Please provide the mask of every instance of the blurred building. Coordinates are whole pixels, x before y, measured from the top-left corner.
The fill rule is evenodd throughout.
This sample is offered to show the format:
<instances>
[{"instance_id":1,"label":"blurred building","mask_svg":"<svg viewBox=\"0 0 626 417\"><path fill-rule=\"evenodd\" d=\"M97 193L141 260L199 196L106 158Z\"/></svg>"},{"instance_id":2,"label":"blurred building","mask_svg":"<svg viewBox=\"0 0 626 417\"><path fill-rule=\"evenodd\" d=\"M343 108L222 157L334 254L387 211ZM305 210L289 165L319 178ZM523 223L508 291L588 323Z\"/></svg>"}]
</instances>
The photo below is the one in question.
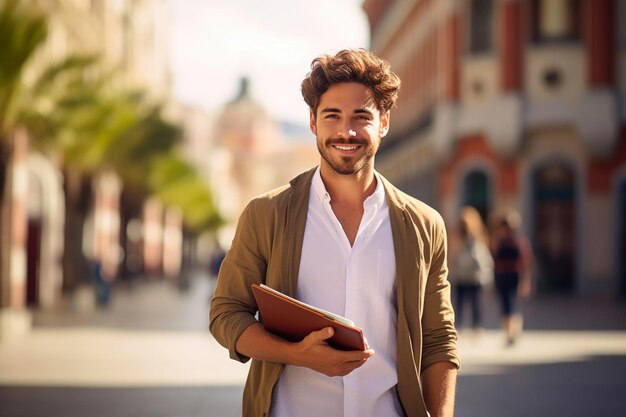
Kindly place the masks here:
<instances>
[{"instance_id":1,"label":"blurred building","mask_svg":"<svg viewBox=\"0 0 626 417\"><path fill-rule=\"evenodd\" d=\"M626 295L626 132L624 99L626 91L626 2L617 0L365 0L363 6L371 22L372 49L386 59L402 79L402 88L389 136L383 140L377 162L379 169L402 189L439 209L451 227L462 205L470 204L478 208L486 221L499 208L512 205L521 212L536 255L538 290L546 292L602 292Z\"/></svg>"},{"instance_id":2,"label":"blurred building","mask_svg":"<svg viewBox=\"0 0 626 417\"><path fill-rule=\"evenodd\" d=\"M46 46L39 51L38 60L42 63L50 63L61 59L72 53L95 53L102 57L105 71L113 71L120 75L119 81L129 88L141 89L156 99L169 99L171 83L169 68L168 43L169 25L166 0L26 0L43 10L49 18L49 32Z\"/></svg>"},{"instance_id":3,"label":"blurred building","mask_svg":"<svg viewBox=\"0 0 626 417\"><path fill-rule=\"evenodd\" d=\"M15 152L11 168L13 185L10 198L13 209L10 234L11 250L8 259L8 275L2 274L2 305L11 308L0 310L0 340L3 335L25 327L24 306L50 307L58 301L62 287L82 277L63 276L64 237L67 233L67 224L75 219L65 219L67 189L73 188L84 195L84 180L68 171L62 175L57 161L32 149L25 131L15 135ZM169 100L170 77L167 61L167 16L165 0L28 0L28 6L42 9L49 18L48 39L37 53L26 77L32 79L37 71L74 53L99 53L103 59L103 70L116 72L123 87L144 89L153 100ZM114 275L123 254L120 250L120 200L122 186L118 178L112 172L103 172L95 176L86 189L93 194L80 196L90 204L85 246L88 253L103 263L103 270ZM176 216L170 216L168 225L176 223Z\"/></svg>"},{"instance_id":4,"label":"blurred building","mask_svg":"<svg viewBox=\"0 0 626 417\"><path fill-rule=\"evenodd\" d=\"M222 212L233 226L241 212L252 198L289 182L294 176L318 163L319 157L313 141L312 134L305 129L278 121L270 115L260 102L253 97L248 79L241 78L239 92L233 100L225 105L217 123L216 132L216 147L213 152L212 165L222 171L213 173L213 178L219 179L219 183L214 184L214 189L218 198L222 205ZM231 229L220 243L228 246L232 233Z\"/></svg>"},{"instance_id":5,"label":"blurred building","mask_svg":"<svg viewBox=\"0 0 626 417\"><path fill-rule=\"evenodd\" d=\"M215 134L218 115L211 111L178 102L171 102L167 109L168 115L182 127L183 135L180 149L185 160L189 162L197 171L205 184L207 184L213 195L219 213L229 212L230 205L225 196L219 195L215 190L224 189L229 180L224 177L224 171L221 167L229 163L228 155L221 154L217 149ZM183 238L183 250L181 262L186 265L193 265L209 269L210 256L214 248L214 233L210 232L193 239Z\"/></svg>"}]
</instances>

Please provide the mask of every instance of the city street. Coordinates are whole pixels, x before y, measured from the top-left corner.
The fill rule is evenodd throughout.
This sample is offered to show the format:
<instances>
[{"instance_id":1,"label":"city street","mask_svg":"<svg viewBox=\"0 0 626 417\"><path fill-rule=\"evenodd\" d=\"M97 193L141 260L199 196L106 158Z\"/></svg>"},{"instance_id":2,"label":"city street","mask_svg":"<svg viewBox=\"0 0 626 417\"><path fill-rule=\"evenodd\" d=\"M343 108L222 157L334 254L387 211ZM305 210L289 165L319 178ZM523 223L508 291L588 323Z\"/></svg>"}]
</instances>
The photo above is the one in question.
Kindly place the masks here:
<instances>
[{"instance_id":1,"label":"city street","mask_svg":"<svg viewBox=\"0 0 626 417\"><path fill-rule=\"evenodd\" d=\"M124 417L224 417L240 415L240 400L247 367L228 359L227 352L213 340L207 329L207 313L212 284L208 276L196 275L187 291L165 281L141 282L131 287L116 287L111 305L108 309L77 313L70 304L56 311L35 314L33 331L22 339L0 346L0 416L15 417L57 416ZM536 298L525 305L527 331L518 345L506 349L497 327L497 313L492 299L487 297L487 330L478 336L463 330L459 336L463 364L458 383L456 417L597 416L617 417L626 415L625 383L626 363L626 306L609 299Z\"/></svg>"}]
</instances>

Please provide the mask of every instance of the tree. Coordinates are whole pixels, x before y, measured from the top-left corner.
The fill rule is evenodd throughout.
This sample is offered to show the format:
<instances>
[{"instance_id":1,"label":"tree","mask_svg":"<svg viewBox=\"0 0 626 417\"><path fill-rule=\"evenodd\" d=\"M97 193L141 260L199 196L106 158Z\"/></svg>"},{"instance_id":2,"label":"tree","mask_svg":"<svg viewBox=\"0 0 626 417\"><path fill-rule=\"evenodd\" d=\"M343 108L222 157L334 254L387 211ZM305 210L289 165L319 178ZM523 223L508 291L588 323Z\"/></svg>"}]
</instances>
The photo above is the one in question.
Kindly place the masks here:
<instances>
[{"instance_id":1,"label":"tree","mask_svg":"<svg viewBox=\"0 0 626 417\"><path fill-rule=\"evenodd\" d=\"M166 204L176 206L182 210L185 223L188 228L195 231L205 231L214 230L224 223L216 207L211 194L195 169L175 153L169 153L155 160L154 165L150 172L149 183L157 198Z\"/></svg>"},{"instance_id":2,"label":"tree","mask_svg":"<svg viewBox=\"0 0 626 417\"><path fill-rule=\"evenodd\" d=\"M164 187L171 187L176 178L161 177L153 171L166 167L165 160L179 158L172 155L181 135L180 128L164 119L160 107L149 103L141 92L129 92L118 89L113 73L103 73L101 63L93 56L72 55L46 67L38 73L32 82L26 82L24 74L35 69L29 66L33 56L46 39L47 25L45 16L32 8L25 7L16 0L7 0L0 7L0 129L0 195L10 193L10 172L7 168L13 151L12 137L17 128L23 128L28 131L34 145L59 162L65 179L66 215L64 269L65 283L72 285L72 278L89 276L82 250L82 236L85 218L90 207L92 177L103 170L112 169L121 177L135 207L139 207L146 196L156 193L167 204L179 206L185 215L185 223L190 229L199 230L213 227L220 222L209 191L190 167L184 182L178 181L176 185L187 192L162 191ZM11 219L9 199L3 199L2 235L0 267L5 277L8 269L8 235L6 231ZM0 295L8 293L0 287Z\"/></svg>"},{"instance_id":3,"label":"tree","mask_svg":"<svg viewBox=\"0 0 626 417\"><path fill-rule=\"evenodd\" d=\"M5 0L0 8L0 167L0 306L9 304L8 278L10 265L10 227L12 220L11 206L12 182L12 176L10 165L13 158L14 146L14 133L22 124L23 108L24 103L22 94L26 88L24 80L24 73L36 50L45 41L47 34L47 26L45 17L40 13L25 9L15 0Z\"/></svg>"}]
</instances>

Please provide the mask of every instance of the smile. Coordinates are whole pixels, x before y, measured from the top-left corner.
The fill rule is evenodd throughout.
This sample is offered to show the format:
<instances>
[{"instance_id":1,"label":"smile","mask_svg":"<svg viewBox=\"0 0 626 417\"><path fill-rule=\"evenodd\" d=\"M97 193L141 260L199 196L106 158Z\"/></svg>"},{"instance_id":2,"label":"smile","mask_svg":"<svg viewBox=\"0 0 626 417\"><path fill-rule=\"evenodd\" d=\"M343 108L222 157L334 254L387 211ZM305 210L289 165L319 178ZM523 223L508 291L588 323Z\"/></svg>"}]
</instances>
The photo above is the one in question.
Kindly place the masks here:
<instances>
[{"instance_id":1,"label":"smile","mask_svg":"<svg viewBox=\"0 0 626 417\"><path fill-rule=\"evenodd\" d=\"M346 151L350 151L358 149L359 146L338 145L331 145L334 147L339 150Z\"/></svg>"}]
</instances>

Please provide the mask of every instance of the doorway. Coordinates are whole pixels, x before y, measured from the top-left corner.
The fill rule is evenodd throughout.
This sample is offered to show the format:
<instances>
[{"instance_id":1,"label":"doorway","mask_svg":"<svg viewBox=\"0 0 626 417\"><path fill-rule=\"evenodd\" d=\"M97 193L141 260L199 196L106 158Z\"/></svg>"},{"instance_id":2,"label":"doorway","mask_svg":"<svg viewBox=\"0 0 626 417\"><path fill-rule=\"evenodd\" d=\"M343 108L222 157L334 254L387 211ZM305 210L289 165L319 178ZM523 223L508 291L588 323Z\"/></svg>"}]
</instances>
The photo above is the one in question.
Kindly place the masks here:
<instances>
[{"instance_id":1,"label":"doorway","mask_svg":"<svg viewBox=\"0 0 626 417\"><path fill-rule=\"evenodd\" d=\"M474 169L466 175L463 181L463 189L462 206L471 206L477 209L480 214L483 221L486 225L489 218L490 210L490 188L489 179L486 173L482 170Z\"/></svg>"},{"instance_id":2,"label":"doorway","mask_svg":"<svg viewBox=\"0 0 626 417\"><path fill-rule=\"evenodd\" d=\"M28 220L27 249L27 281L26 302L28 306L39 306L39 291L40 285L39 281L40 273L41 245L41 221L38 219L31 219Z\"/></svg>"},{"instance_id":3,"label":"doorway","mask_svg":"<svg viewBox=\"0 0 626 417\"><path fill-rule=\"evenodd\" d=\"M552 293L572 293L575 289L575 278L576 274L575 261L577 237L576 222L576 178L574 170L565 163L553 163L537 168L532 176L533 192L533 215L534 223L533 227L534 247L537 262L538 288L541 292Z\"/></svg>"},{"instance_id":4,"label":"doorway","mask_svg":"<svg viewBox=\"0 0 626 417\"><path fill-rule=\"evenodd\" d=\"M626 300L626 217L624 213L626 213L626 179L623 179L618 188L617 203L618 211L618 225L617 247L619 282L619 297Z\"/></svg>"}]
</instances>

